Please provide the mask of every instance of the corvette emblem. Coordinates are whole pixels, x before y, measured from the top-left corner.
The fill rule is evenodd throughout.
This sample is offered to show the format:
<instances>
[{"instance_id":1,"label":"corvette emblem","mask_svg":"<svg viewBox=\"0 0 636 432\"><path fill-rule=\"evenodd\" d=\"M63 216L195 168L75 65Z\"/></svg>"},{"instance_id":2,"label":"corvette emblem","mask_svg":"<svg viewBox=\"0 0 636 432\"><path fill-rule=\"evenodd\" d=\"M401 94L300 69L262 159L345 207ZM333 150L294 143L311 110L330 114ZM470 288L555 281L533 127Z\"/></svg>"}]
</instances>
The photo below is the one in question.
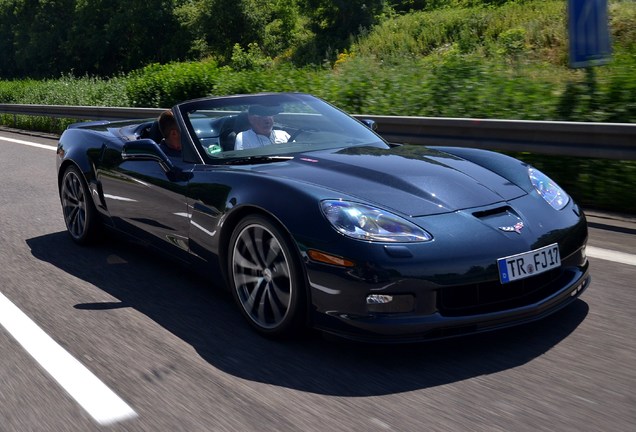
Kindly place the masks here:
<instances>
[{"instance_id":1,"label":"corvette emblem","mask_svg":"<svg viewBox=\"0 0 636 432\"><path fill-rule=\"evenodd\" d=\"M515 232L519 234L521 234L521 230L524 226L523 222L520 221L513 226L505 226L499 227L499 229L505 232Z\"/></svg>"}]
</instances>

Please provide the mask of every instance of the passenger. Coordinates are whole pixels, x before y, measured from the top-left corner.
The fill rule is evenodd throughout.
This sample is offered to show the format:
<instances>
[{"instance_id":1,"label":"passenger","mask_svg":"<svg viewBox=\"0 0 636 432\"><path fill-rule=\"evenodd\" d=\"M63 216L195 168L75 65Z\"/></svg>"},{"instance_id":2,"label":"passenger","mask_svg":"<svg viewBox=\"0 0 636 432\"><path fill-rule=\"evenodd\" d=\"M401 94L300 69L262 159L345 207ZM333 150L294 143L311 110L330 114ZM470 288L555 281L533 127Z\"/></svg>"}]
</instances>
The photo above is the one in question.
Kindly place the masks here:
<instances>
[{"instance_id":1,"label":"passenger","mask_svg":"<svg viewBox=\"0 0 636 432\"><path fill-rule=\"evenodd\" d=\"M278 129L273 129L274 123L273 115L278 114L273 107L269 107L258 105L252 105L248 111L248 120L251 127L248 131L241 132L236 136L235 149L237 150L261 147L272 144L286 143L291 136L286 132Z\"/></svg>"},{"instance_id":2,"label":"passenger","mask_svg":"<svg viewBox=\"0 0 636 432\"><path fill-rule=\"evenodd\" d=\"M164 138L161 141L159 145L163 152L170 158L181 158L181 138L179 129L173 113L171 110L167 110L162 112L158 120L159 124L159 128Z\"/></svg>"}]
</instances>

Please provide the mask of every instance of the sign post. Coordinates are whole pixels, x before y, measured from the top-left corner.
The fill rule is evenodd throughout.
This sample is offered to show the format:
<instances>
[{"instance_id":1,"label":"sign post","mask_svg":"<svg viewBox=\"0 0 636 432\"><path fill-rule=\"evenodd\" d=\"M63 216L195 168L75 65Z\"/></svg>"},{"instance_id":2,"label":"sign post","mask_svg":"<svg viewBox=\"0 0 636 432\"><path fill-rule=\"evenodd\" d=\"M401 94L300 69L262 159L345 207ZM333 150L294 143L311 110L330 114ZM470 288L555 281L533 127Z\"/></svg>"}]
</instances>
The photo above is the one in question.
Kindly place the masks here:
<instances>
[{"instance_id":1,"label":"sign post","mask_svg":"<svg viewBox=\"0 0 636 432\"><path fill-rule=\"evenodd\" d=\"M570 64L571 68L578 68L602 65L610 62L611 52L607 8L607 0L568 0L568 28L569 32Z\"/></svg>"}]
</instances>

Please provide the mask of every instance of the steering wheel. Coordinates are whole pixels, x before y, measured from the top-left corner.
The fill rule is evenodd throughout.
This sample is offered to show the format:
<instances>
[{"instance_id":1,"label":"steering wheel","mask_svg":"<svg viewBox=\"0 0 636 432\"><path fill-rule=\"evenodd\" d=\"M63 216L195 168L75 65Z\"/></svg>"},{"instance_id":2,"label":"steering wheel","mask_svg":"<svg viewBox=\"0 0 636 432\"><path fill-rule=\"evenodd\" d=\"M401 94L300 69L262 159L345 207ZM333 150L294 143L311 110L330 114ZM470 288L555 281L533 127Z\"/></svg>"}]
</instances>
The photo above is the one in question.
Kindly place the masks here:
<instances>
[{"instance_id":1,"label":"steering wheel","mask_svg":"<svg viewBox=\"0 0 636 432\"><path fill-rule=\"evenodd\" d=\"M298 129L290 135L290 137L287 142L292 142L300 135L307 132L317 132L318 130L319 129L311 128L305 128L303 127Z\"/></svg>"}]
</instances>

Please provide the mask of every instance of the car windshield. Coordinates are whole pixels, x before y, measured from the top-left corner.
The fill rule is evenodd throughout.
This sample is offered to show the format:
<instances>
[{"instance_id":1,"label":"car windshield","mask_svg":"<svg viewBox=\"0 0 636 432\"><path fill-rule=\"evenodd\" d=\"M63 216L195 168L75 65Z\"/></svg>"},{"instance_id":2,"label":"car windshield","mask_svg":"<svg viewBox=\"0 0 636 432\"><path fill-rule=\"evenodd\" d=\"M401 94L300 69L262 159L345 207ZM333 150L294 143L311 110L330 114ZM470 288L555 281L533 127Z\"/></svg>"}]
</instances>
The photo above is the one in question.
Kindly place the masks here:
<instances>
[{"instance_id":1,"label":"car windshield","mask_svg":"<svg viewBox=\"0 0 636 432\"><path fill-rule=\"evenodd\" d=\"M211 163L250 158L263 160L262 157L291 155L308 151L351 147L356 146L370 146L388 148L388 144L367 126L318 98L306 94L285 93L281 94L265 94L216 98L186 102L178 107L187 129L194 143Z\"/></svg>"}]
</instances>

